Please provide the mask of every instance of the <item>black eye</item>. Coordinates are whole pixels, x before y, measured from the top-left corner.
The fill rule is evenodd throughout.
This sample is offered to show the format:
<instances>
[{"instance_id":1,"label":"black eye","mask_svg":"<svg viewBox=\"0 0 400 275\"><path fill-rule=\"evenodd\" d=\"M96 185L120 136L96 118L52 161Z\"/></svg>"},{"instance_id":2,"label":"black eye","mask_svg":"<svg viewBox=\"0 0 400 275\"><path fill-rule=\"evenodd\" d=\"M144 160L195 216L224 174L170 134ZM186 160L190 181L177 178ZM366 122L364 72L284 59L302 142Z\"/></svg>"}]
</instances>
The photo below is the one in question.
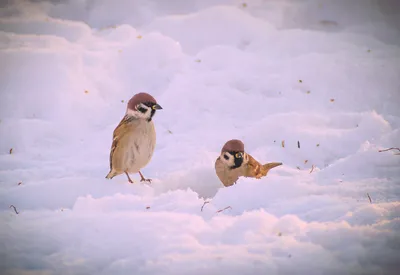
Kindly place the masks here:
<instances>
[{"instance_id":1,"label":"black eye","mask_svg":"<svg viewBox=\"0 0 400 275\"><path fill-rule=\"evenodd\" d=\"M138 105L137 108L137 110L141 112L142 113L146 113L147 109L142 107L143 106Z\"/></svg>"},{"instance_id":2,"label":"black eye","mask_svg":"<svg viewBox=\"0 0 400 275\"><path fill-rule=\"evenodd\" d=\"M235 156L237 158L241 158L242 157L242 153L236 153Z\"/></svg>"},{"instance_id":3,"label":"black eye","mask_svg":"<svg viewBox=\"0 0 400 275\"><path fill-rule=\"evenodd\" d=\"M224 153L224 158L227 160L229 160L229 157L225 154Z\"/></svg>"}]
</instances>

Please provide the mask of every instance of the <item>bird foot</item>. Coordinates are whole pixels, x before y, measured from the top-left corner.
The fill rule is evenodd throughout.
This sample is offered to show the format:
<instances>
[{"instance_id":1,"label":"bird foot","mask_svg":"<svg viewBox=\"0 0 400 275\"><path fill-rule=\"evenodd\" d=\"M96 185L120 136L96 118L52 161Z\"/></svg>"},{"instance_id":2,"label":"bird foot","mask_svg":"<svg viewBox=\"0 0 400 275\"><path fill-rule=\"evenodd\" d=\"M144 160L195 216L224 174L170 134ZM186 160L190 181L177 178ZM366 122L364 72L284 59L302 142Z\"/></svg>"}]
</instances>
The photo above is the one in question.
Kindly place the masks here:
<instances>
[{"instance_id":1,"label":"bird foot","mask_svg":"<svg viewBox=\"0 0 400 275\"><path fill-rule=\"evenodd\" d=\"M146 182L151 183L152 181L152 179L147 179L143 177L140 181L142 182Z\"/></svg>"},{"instance_id":2,"label":"bird foot","mask_svg":"<svg viewBox=\"0 0 400 275\"><path fill-rule=\"evenodd\" d=\"M141 172L139 170L140 177L141 175L141 180L139 181L144 182L146 182L151 183L152 181L152 179L147 179L143 176Z\"/></svg>"}]
</instances>

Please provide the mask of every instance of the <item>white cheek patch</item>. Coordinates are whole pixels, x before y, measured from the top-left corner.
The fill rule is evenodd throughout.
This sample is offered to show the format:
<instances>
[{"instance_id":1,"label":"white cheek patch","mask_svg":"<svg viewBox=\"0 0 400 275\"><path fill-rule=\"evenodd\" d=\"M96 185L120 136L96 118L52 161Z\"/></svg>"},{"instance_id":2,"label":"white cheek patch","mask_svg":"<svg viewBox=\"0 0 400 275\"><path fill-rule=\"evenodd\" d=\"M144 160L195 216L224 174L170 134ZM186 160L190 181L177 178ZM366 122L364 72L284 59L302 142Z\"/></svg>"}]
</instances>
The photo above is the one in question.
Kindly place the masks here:
<instances>
[{"instance_id":1,"label":"white cheek patch","mask_svg":"<svg viewBox=\"0 0 400 275\"><path fill-rule=\"evenodd\" d=\"M139 110L135 110L127 109L126 114L133 116L137 118L146 119L150 118L151 114L151 109L145 105L143 104L139 104L141 108L147 109L145 113L140 112Z\"/></svg>"},{"instance_id":2,"label":"white cheek patch","mask_svg":"<svg viewBox=\"0 0 400 275\"><path fill-rule=\"evenodd\" d=\"M229 166L234 166L235 164L234 160L234 156L227 152L220 154L220 160L221 158L222 162ZM227 157L228 159L225 158Z\"/></svg>"}]
</instances>

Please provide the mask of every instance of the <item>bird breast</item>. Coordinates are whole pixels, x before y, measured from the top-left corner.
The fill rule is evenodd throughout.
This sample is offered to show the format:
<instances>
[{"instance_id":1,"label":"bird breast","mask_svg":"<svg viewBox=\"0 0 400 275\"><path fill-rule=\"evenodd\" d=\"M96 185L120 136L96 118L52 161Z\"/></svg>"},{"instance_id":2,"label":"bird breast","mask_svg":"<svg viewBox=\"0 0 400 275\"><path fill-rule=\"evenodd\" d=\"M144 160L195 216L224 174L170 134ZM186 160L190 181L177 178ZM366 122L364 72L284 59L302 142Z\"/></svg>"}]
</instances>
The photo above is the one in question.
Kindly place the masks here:
<instances>
[{"instance_id":1,"label":"bird breast","mask_svg":"<svg viewBox=\"0 0 400 275\"><path fill-rule=\"evenodd\" d=\"M215 167L216 173L218 177L224 186L227 187L233 185L239 178L240 177L244 175L244 171L242 166L238 168L234 169L232 169L222 162L221 157L218 157L215 163Z\"/></svg>"},{"instance_id":2,"label":"bird breast","mask_svg":"<svg viewBox=\"0 0 400 275\"><path fill-rule=\"evenodd\" d=\"M141 121L137 126L135 130L131 135L129 142L130 159L129 172L135 173L148 164L152 157L155 148L156 140L156 134L153 122Z\"/></svg>"}]
</instances>

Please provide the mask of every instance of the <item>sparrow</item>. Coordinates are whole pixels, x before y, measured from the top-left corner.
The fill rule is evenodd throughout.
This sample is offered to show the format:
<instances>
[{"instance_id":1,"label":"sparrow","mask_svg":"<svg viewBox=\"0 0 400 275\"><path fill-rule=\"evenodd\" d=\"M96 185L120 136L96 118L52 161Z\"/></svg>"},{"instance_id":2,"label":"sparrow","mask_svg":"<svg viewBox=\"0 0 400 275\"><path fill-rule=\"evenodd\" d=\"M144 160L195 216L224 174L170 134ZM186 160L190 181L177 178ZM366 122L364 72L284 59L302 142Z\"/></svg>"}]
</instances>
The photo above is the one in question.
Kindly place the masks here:
<instances>
[{"instance_id":1,"label":"sparrow","mask_svg":"<svg viewBox=\"0 0 400 275\"><path fill-rule=\"evenodd\" d=\"M269 163L262 165L249 154L245 152L244 148L244 144L241 140L233 139L226 142L222 148L220 156L216 159L215 164L215 170L218 177L224 186L228 187L236 183L239 178L243 176L248 177L259 179L267 175L270 169L282 165L282 162L275 162Z\"/></svg>"},{"instance_id":2,"label":"sparrow","mask_svg":"<svg viewBox=\"0 0 400 275\"><path fill-rule=\"evenodd\" d=\"M110 170L106 177L107 179L111 179L116 176L125 173L130 183L133 183L128 173L139 173L141 177L141 182L146 181L150 183L152 179L146 179L143 175L140 170L150 162L156 145L156 136L155 127L152 119L157 110L163 109L152 96L146 93L138 93L131 98L128 103L125 114L113 133L113 138L109 160Z\"/></svg>"}]
</instances>

